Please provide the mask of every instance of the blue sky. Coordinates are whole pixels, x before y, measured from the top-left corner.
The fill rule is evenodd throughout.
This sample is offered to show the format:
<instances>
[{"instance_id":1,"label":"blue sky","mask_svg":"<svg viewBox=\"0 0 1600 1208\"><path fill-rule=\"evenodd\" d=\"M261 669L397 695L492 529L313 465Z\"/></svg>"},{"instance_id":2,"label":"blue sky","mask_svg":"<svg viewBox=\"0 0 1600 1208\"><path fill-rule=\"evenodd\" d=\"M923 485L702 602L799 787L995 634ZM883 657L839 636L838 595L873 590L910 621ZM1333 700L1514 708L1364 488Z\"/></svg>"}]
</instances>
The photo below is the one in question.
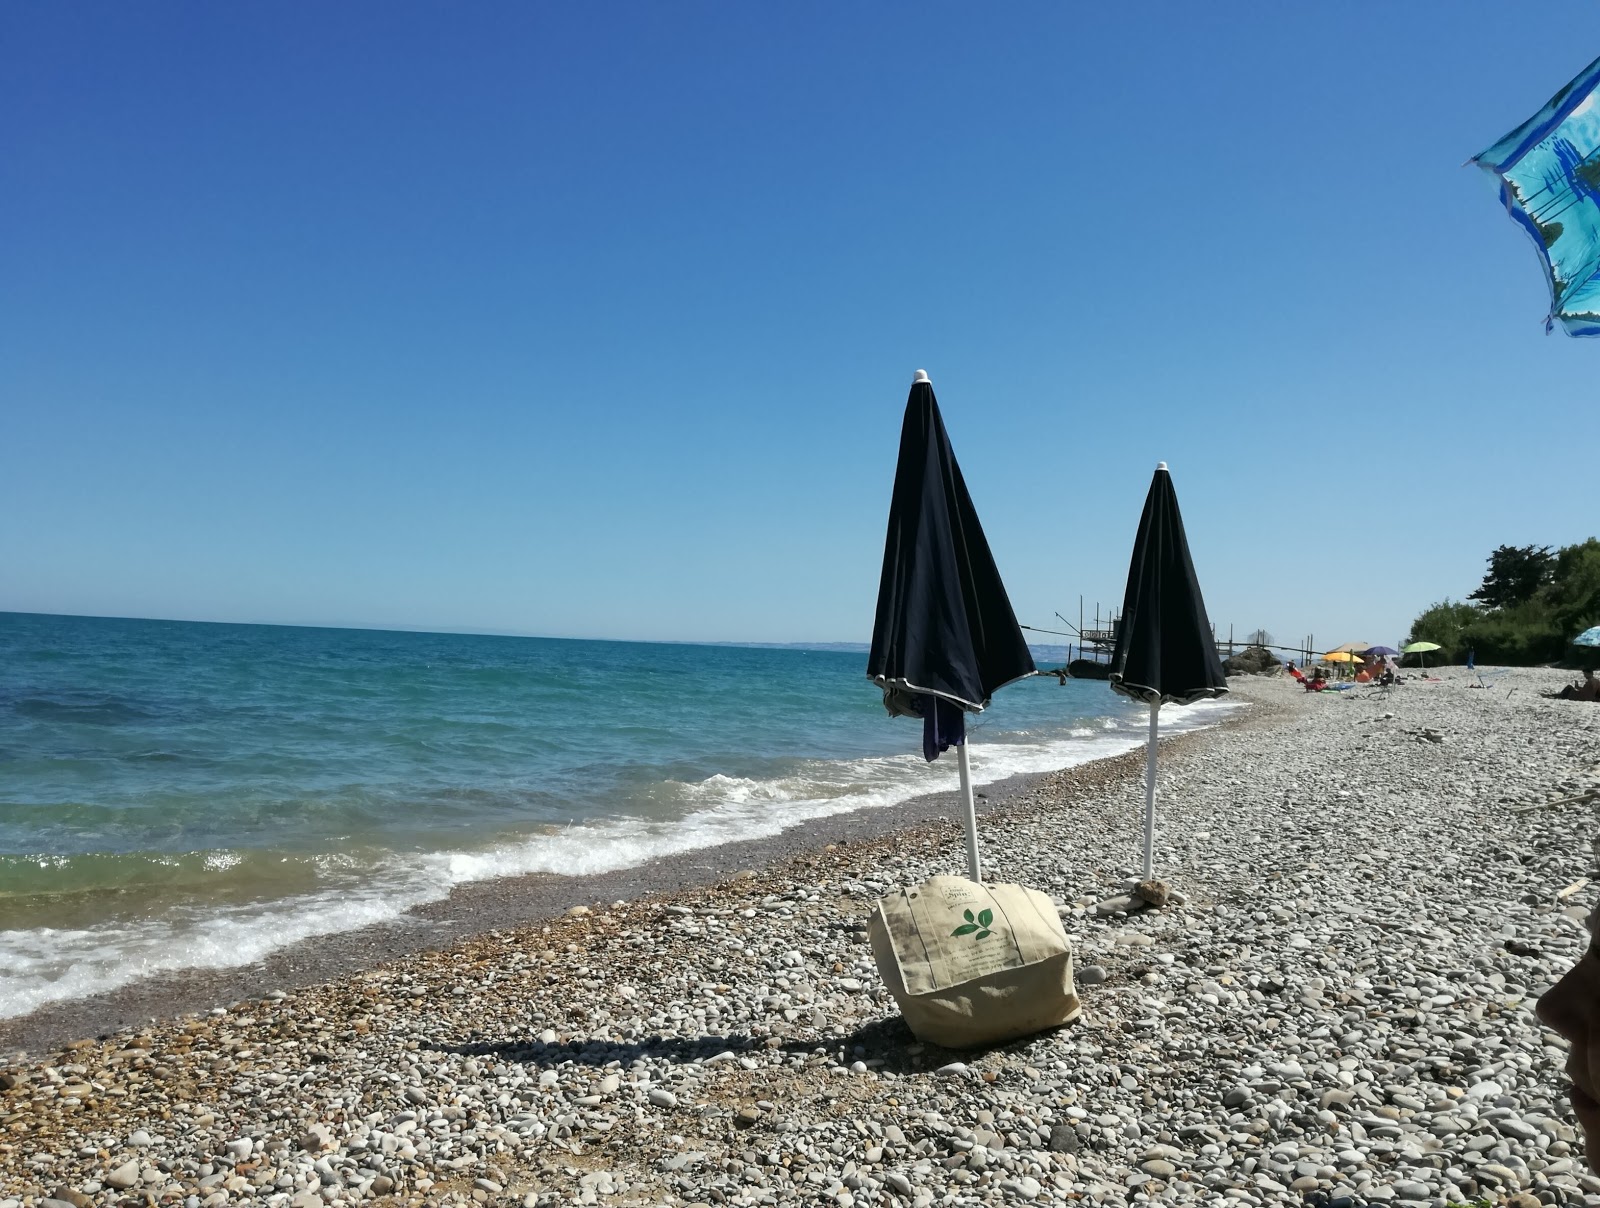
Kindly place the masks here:
<instances>
[{"instance_id":1,"label":"blue sky","mask_svg":"<svg viewBox=\"0 0 1600 1208\"><path fill-rule=\"evenodd\" d=\"M1524 119L1600 51L1600 10L1578 2L1543 5L1535 22L1505 3L1285 5L757 5L691 3L575 5L269 4L10 5L0 85L0 609L257 621L470 628L566 636L754 640L866 640L870 630L899 425L912 370L926 367L1021 621L1120 601L1129 548L1154 463L1170 462L1213 621L1293 639L1395 641L1425 604L1472 590L1496 544L1567 543L1595 534L1596 344L1542 333L1547 300L1535 254L1467 159Z\"/></svg>"}]
</instances>

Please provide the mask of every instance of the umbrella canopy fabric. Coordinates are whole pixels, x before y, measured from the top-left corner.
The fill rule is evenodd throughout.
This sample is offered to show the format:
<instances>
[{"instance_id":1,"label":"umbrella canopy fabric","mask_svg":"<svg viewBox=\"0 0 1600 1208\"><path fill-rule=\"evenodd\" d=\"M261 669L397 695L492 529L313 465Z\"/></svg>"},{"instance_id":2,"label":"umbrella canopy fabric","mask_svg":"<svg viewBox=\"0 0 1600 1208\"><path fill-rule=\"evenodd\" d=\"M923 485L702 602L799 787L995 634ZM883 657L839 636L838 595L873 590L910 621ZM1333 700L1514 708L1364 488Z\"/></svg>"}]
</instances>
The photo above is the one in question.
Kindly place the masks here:
<instances>
[{"instance_id":1,"label":"umbrella canopy fabric","mask_svg":"<svg viewBox=\"0 0 1600 1208\"><path fill-rule=\"evenodd\" d=\"M1339 650L1330 652L1322 656L1322 661L1344 663L1359 661L1360 656L1348 651Z\"/></svg>"},{"instance_id":2,"label":"umbrella canopy fabric","mask_svg":"<svg viewBox=\"0 0 1600 1208\"><path fill-rule=\"evenodd\" d=\"M1596 626L1585 631L1573 640L1574 645L1589 647L1600 647L1600 626Z\"/></svg>"},{"instance_id":3,"label":"umbrella canopy fabric","mask_svg":"<svg viewBox=\"0 0 1600 1208\"><path fill-rule=\"evenodd\" d=\"M1333 648L1335 652L1340 652L1358 654L1363 652L1370 648L1370 644L1365 642L1349 642Z\"/></svg>"},{"instance_id":4,"label":"umbrella canopy fabric","mask_svg":"<svg viewBox=\"0 0 1600 1208\"><path fill-rule=\"evenodd\" d=\"M1132 554L1125 596L1108 678L1114 691L1150 705L1142 877L1153 878L1158 721L1161 703L1186 704L1224 694L1229 690L1192 562L1176 495L1165 462L1159 464L1147 495Z\"/></svg>"},{"instance_id":5,"label":"umbrella canopy fabric","mask_svg":"<svg viewBox=\"0 0 1600 1208\"><path fill-rule=\"evenodd\" d=\"M1109 676L1114 691L1149 704L1172 702L1185 704L1222 695L1229 691L1189 551L1178 503L1165 462L1159 465L1150 486L1136 537Z\"/></svg>"},{"instance_id":6,"label":"umbrella canopy fabric","mask_svg":"<svg viewBox=\"0 0 1600 1208\"><path fill-rule=\"evenodd\" d=\"M1441 649L1439 644L1427 641L1416 641L1405 645L1402 649L1402 653L1418 653L1434 651Z\"/></svg>"},{"instance_id":7,"label":"umbrella canopy fabric","mask_svg":"<svg viewBox=\"0 0 1600 1208\"><path fill-rule=\"evenodd\" d=\"M1365 656L1378 656L1382 657L1398 655L1401 651L1385 646L1374 646L1359 652Z\"/></svg>"},{"instance_id":8,"label":"umbrella canopy fabric","mask_svg":"<svg viewBox=\"0 0 1600 1208\"><path fill-rule=\"evenodd\" d=\"M882 688L941 697L971 712L982 712L996 689L1035 672L1034 661L1015 617L957 463L928 376L919 370L906 406L889 518L873 637L866 675Z\"/></svg>"},{"instance_id":9,"label":"umbrella canopy fabric","mask_svg":"<svg viewBox=\"0 0 1600 1208\"><path fill-rule=\"evenodd\" d=\"M1472 160L1499 179L1501 201L1510 216L1528 232L1539 252L1551 298L1546 331L1559 321L1569 336L1600 336L1600 62L1598 58L1549 101L1537 114Z\"/></svg>"}]
</instances>

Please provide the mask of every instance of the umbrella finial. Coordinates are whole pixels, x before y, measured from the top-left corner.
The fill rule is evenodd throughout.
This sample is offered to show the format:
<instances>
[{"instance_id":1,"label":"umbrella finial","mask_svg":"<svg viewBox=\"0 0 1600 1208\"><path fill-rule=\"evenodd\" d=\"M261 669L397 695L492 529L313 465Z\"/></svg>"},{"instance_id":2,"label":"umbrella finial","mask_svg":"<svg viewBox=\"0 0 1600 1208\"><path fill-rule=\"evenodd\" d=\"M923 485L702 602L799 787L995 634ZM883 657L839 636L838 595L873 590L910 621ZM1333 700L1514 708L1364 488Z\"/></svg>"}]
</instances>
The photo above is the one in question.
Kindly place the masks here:
<instances>
[{"instance_id":1,"label":"umbrella finial","mask_svg":"<svg viewBox=\"0 0 1600 1208\"><path fill-rule=\"evenodd\" d=\"M1158 463L1157 470L1159 472L1168 470L1168 466L1166 462L1163 461Z\"/></svg>"},{"instance_id":2,"label":"umbrella finial","mask_svg":"<svg viewBox=\"0 0 1600 1208\"><path fill-rule=\"evenodd\" d=\"M925 369L917 369L914 374L913 383L927 382L931 384L931 380Z\"/></svg>"}]
</instances>

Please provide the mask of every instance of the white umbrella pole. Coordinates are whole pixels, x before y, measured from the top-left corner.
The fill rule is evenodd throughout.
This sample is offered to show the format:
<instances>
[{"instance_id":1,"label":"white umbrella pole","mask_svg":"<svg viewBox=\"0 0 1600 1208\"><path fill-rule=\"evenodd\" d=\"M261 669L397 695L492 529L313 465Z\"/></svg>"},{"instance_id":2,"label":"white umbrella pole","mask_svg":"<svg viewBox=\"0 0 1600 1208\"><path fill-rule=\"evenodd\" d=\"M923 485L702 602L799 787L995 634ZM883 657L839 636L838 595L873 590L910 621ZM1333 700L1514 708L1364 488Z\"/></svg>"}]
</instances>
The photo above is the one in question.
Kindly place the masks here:
<instances>
[{"instance_id":1,"label":"white umbrella pole","mask_svg":"<svg viewBox=\"0 0 1600 1208\"><path fill-rule=\"evenodd\" d=\"M1150 880L1153 876L1153 849L1155 822L1155 800L1159 703L1151 704L1146 776L1146 798L1144 824L1143 879Z\"/></svg>"},{"instance_id":2,"label":"white umbrella pole","mask_svg":"<svg viewBox=\"0 0 1600 1208\"><path fill-rule=\"evenodd\" d=\"M975 803L971 780L968 745L964 740L958 746L958 760L967 845L969 879L976 883L981 883L981 870L978 843Z\"/></svg>"}]
</instances>

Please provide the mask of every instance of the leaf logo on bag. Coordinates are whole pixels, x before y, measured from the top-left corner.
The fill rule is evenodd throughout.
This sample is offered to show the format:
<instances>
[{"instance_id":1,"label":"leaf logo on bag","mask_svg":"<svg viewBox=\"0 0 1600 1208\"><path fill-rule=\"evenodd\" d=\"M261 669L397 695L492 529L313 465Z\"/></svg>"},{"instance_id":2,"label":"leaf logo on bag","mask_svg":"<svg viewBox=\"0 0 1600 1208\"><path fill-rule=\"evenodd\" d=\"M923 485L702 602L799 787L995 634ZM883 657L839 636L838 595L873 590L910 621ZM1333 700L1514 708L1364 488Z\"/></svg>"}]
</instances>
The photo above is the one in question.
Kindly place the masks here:
<instances>
[{"instance_id":1,"label":"leaf logo on bag","mask_svg":"<svg viewBox=\"0 0 1600 1208\"><path fill-rule=\"evenodd\" d=\"M963 911L963 916L966 921L963 925L959 926L951 933L952 937L965 936L976 932L975 939L979 941L993 934L990 929L993 919L993 911L986 908L979 912L975 919L972 911L967 909Z\"/></svg>"}]
</instances>

